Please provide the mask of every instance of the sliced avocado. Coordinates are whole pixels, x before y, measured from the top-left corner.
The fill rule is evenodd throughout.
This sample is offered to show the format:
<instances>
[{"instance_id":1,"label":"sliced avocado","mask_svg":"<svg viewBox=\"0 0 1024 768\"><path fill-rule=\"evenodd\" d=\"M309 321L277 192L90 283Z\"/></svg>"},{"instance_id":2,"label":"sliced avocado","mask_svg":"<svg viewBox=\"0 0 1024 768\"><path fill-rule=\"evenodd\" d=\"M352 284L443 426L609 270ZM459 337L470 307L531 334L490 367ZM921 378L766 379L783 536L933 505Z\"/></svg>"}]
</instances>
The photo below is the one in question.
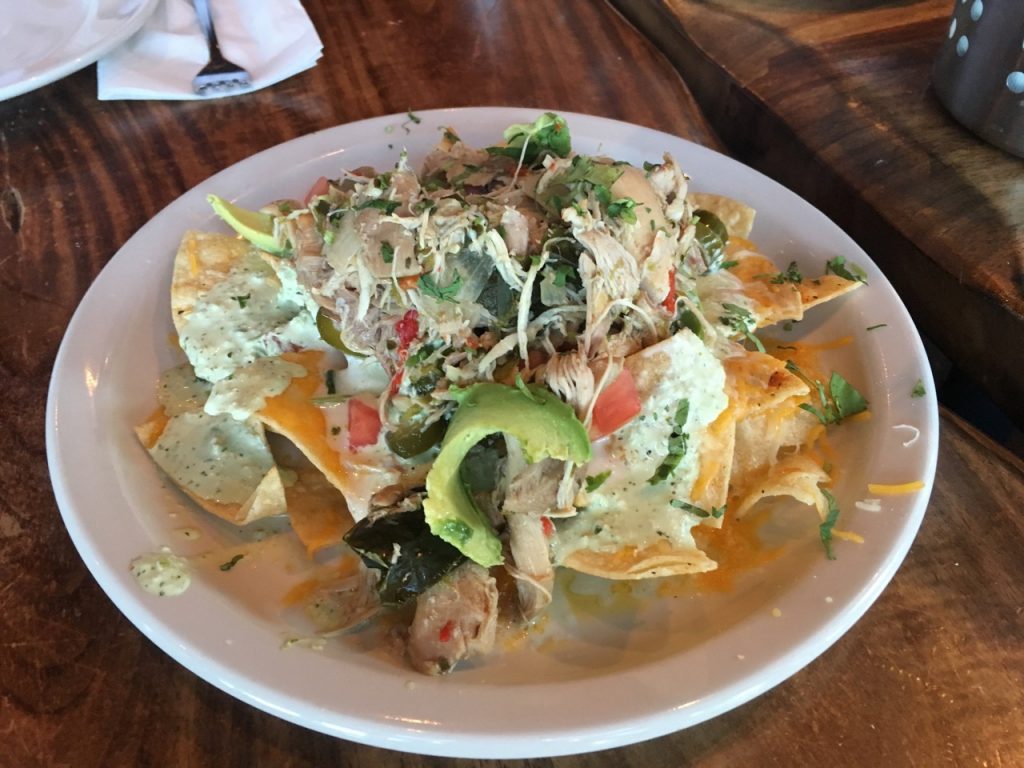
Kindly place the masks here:
<instances>
[{"instance_id":1,"label":"sliced avocado","mask_svg":"<svg viewBox=\"0 0 1024 768\"><path fill-rule=\"evenodd\" d=\"M502 563L501 544L485 514L475 506L460 477L460 465L471 448L490 434L501 433L513 436L520 442L527 461L532 463L548 457L583 464L591 458L591 448L587 432L571 408L548 391L538 387L514 387L493 383L480 383L469 387L458 395L459 405L449 425L439 454L426 478L427 496L424 501L425 518L433 533L453 545L469 558L486 567Z\"/></svg>"},{"instance_id":2,"label":"sliced avocado","mask_svg":"<svg viewBox=\"0 0 1024 768\"><path fill-rule=\"evenodd\" d=\"M221 218L240 235L261 250L276 254L282 250L274 234L274 219L271 215L252 211L242 208L216 195L210 194L206 198L216 214Z\"/></svg>"}]
</instances>

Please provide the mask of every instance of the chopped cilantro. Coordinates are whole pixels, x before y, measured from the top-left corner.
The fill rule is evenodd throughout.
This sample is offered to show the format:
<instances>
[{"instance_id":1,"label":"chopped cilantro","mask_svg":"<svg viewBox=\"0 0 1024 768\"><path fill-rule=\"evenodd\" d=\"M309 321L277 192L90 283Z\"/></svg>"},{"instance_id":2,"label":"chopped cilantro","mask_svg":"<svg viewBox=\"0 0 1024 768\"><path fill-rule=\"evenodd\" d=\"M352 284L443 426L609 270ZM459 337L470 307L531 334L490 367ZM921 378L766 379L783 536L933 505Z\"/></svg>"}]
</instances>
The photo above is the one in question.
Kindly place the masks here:
<instances>
[{"instance_id":1,"label":"chopped cilantro","mask_svg":"<svg viewBox=\"0 0 1024 768\"><path fill-rule=\"evenodd\" d=\"M673 422L673 428L670 434L668 444L668 454L648 481L652 486L668 479L677 467L687 450L689 435L684 430L689 412L689 400L684 398L678 404Z\"/></svg>"},{"instance_id":2,"label":"chopped cilantro","mask_svg":"<svg viewBox=\"0 0 1024 768\"><path fill-rule=\"evenodd\" d=\"M714 507L709 511L691 503L680 500L674 499L669 502L673 507L687 511L701 518L722 518L726 511L726 506L718 507Z\"/></svg>"},{"instance_id":3,"label":"chopped cilantro","mask_svg":"<svg viewBox=\"0 0 1024 768\"><path fill-rule=\"evenodd\" d=\"M569 167L554 175L542 193L537 196L537 201L551 212L556 213L585 199L591 194L603 205L607 208L613 204L610 188L623 173L621 169L611 164L595 162L591 157L575 156Z\"/></svg>"},{"instance_id":4,"label":"chopped cilantro","mask_svg":"<svg viewBox=\"0 0 1024 768\"><path fill-rule=\"evenodd\" d=\"M866 327L866 331L872 331L880 328L887 327L887 323L882 323Z\"/></svg>"},{"instance_id":5,"label":"chopped cilantro","mask_svg":"<svg viewBox=\"0 0 1024 768\"><path fill-rule=\"evenodd\" d=\"M800 407L816 416L823 425L838 424L845 418L867 410L868 404L864 397L838 373L832 372L827 388L821 381L810 379L790 359L786 363L786 369L803 380L813 390L817 392L820 408L803 402Z\"/></svg>"},{"instance_id":6,"label":"chopped cilantro","mask_svg":"<svg viewBox=\"0 0 1024 768\"><path fill-rule=\"evenodd\" d=\"M462 285L462 277L456 272L453 281L446 286L439 286L431 273L424 274L419 278L418 285L421 291L426 295L438 301L443 301L452 303L456 303L456 297Z\"/></svg>"},{"instance_id":7,"label":"chopped cilantro","mask_svg":"<svg viewBox=\"0 0 1024 768\"><path fill-rule=\"evenodd\" d=\"M228 561L220 565L219 569L224 572L230 571L244 556L244 554L237 554Z\"/></svg>"},{"instance_id":8,"label":"chopped cilantro","mask_svg":"<svg viewBox=\"0 0 1024 768\"><path fill-rule=\"evenodd\" d=\"M833 495L827 489L821 489L821 493L825 497L828 507L828 509L825 520L819 525L820 537L828 560L836 560L832 547L832 533L840 511L837 503Z\"/></svg>"},{"instance_id":9,"label":"chopped cilantro","mask_svg":"<svg viewBox=\"0 0 1024 768\"><path fill-rule=\"evenodd\" d=\"M866 275L862 269L853 263L847 263L846 258L840 255L831 260L826 263L826 274L834 274L846 280L866 283Z\"/></svg>"},{"instance_id":10,"label":"chopped cilantro","mask_svg":"<svg viewBox=\"0 0 1024 768\"><path fill-rule=\"evenodd\" d=\"M607 203L607 213L610 218L615 219L621 219L626 222L631 224L635 224L637 220L635 212L636 201L630 198L620 198Z\"/></svg>"},{"instance_id":11,"label":"chopped cilantro","mask_svg":"<svg viewBox=\"0 0 1024 768\"><path fill-rule=\"evenodd\" d=\"M611 470L607 470L605 471L593 476L587 476L585 479L586 492L592 492L598 489L611 475Z\"/></svg>"},{"instance_id":12,"label":"chopped cilantro","mask_svg":"<svg viewBox=\"0 0 1024 768\"><path fill-rule=\"evenodd\" d=\"M335 370L327 370L325 374L325 387L328 395L332 395L336 394L335 374Z\"/></svg>"},{"instance_id":13,"label":"chopped cilantro","mask_svg":"<svg viewBox=\"0 0 1024 768\"><path fill-rule=\"evenodd\" d=\"M423 199L412 204L411 208L411 212L417 215L421 215L425 212L433 211L436 207L436 203L434 201L427 199Z\"/></svg>"},{"instance_id":14,"label":"chopped cilantro","mask_svg":"<svg viewBox=\"0 0 1024 768\"><path fill-rule=\"evenodd\" d=\"M569 276L576 276L576 271L571 264L560 264L554 267L555 272L553 280L555 287L564 287Z\"/></svg>"},{"instance_id":15,"label":"chopped cilantro","mask_svg":"<svg viewBox=\"0 0 1024 768\"><path fill-rule=\"evenodd\" d=\"M341 427L339 426L332 426L330 431L332 436L337 436L341 431Z\"/></svg>"},{"instance_id":16,"label":"chopped cilantro","mask_svg":"<svg viewBox=\"0 0 1024 768\"><path fill-rule=\"evenodd\" d=\"M390 243L386 242L381 242L381 257L385 264L389 264L393 262L394 258L394 248Z\"/></svg>"},{"instance_id":17,"label":"chopped cilantro","mask_svg":"<svg viewBox=\"0 0 1024 768\"><path fill-rule=\"evenodd\" d=\"M780 284L789 283L798 284L802 282L803 278L798 266L796 262L792 260L786 270L773 277L770 282L774 284Z\"/></svg>"},{"instance_id":18,"label":"chopped cilantro","mask_svg":"<svg viewBox=\"0 0 1024 768\"><path fill-rule=\"evenodd\" d=\"M911 397L916 398L924 397L926 393L926 389L925 388L922 380L918 379L915 384L911 392Z\"/></svg>"},{"instance_id":19,"label":"chopped cilantro","mask_svg":"<svg viewBox=\"0 0 1024 768\"><path fill-rule=\"evenodd\" d=\"M355 206L355 210L374 209L380 210L387 215L391 215L400 205L400 201L394 201L377 198L365 201Z\"/></svg>"},{"instance_id":20,"label":"chopped cilantro","mask_svg":"<svg viewBox=\"0 0 1024 768\"><path fill-rule=\"evenodd\" d=\"M402 123L401 127L408 135L411 131L408 126L411 123L419 125L423 120L411 111L407 111L407 120Z\"/></svg>"},{"instance_id":21,"label":"chopped cilantro","mask_svg":"<svg viewBox=\"0 0 1024 768\"><path fill-rule=\"evenodd\" d=\"M533 124L513 124L504 131L505 147L487 147L488 154L505 156L519 160L521 156L525 165L533 165L549 153L566 158L571 152L571 140L568 125L563 118L550 111L540 116Z\"/></svg>"},{"instance_id":22,"label":"chopped cilantro","mask_svg":"<svg viewBox=\"0 0 1024 768\"><path fill-rule=\"evenodd\" d=\"M239 307L244 309L246 307L247 303L251 297L251 294L247 294L243 296L234 296L231 298L238 303Z\"/></svg>"},{"instance_id":23,"label":"chopped cilantro","mask_svg":"<svg viewBox=\"0 0 1024 768\"><path fill-rule=\"evenodd\" d=\"M468 178L479 170L479 166L467 163L462 165L462 171L450 178L450 183L454 186L459 186Z\"/></svg>"},{"instance_id":24,"label":"chopped cilantro","mask_svg":"<svg viewBox=\"0 0 1024 768\"><path fill-rule=\"evenodd\" d=\"M754 335L753 330L757 323L750 311L735 304L725 303L721 306L724 311L720 318L720 322L751 341L759 352L765 353L765 348L762 342Z\"/></svg>"}]
</instances>

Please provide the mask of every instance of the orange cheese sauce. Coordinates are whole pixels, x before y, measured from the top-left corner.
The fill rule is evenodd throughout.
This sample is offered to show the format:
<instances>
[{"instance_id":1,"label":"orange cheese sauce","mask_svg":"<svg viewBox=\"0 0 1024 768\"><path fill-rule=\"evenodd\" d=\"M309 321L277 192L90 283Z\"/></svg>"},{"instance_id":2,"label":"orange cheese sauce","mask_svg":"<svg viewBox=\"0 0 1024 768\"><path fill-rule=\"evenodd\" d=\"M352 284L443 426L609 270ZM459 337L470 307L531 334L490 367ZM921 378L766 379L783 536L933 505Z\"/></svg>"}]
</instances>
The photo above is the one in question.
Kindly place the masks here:
<instances>
[{"instance_id":1,"label":"orange cheese sauce","mask_svg":"<svg viewBox=\"0 0 1024 768\"><path fill-rule=\"evenodd\" d=\"M718 569L686 577L692 582L687 591L708 592L727 592L732 590L738 577L747 572L769 563L781 555L783 547L769 547L762 542L758 530L771 514L770 508L756 509L738 521L727 511L722 528L716 529L702 525L692 529L697 544L718 564ZM661 594L675 594L673 582L678 579L668 579L660 591Z\"/></svg>"}]
</instances>

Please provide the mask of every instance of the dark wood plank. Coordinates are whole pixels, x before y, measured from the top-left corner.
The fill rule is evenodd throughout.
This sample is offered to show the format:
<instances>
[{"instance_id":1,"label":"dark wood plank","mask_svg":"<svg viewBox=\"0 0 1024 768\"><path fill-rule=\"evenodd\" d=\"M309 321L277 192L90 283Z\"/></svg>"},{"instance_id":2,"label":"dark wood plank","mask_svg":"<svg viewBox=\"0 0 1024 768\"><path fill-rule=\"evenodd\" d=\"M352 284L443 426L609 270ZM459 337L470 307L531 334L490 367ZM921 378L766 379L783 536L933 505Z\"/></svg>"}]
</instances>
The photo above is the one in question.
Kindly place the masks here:
<instances>
[{"instance_id":1,"label":"dark wood plank","mask_svg":"<svg viewBox=\"0 0 1024 768\"><path fill-rule=\"evenodd\" d=\"M921 330L963 371L981 386L1019 425L1024 424L1024 377L1017 362L1024 358L1024 217L1017 190L1024 175L1024 161L982 142L953 120L939 103L930 87L931 66L948 28L951 3L946 0L847 0L826 3L819 0L612 0L614 4L657 42L685 76L703 109L733 154L792 188L836 220L880 265L901 294Z\"/></svg>"}]
</instances>

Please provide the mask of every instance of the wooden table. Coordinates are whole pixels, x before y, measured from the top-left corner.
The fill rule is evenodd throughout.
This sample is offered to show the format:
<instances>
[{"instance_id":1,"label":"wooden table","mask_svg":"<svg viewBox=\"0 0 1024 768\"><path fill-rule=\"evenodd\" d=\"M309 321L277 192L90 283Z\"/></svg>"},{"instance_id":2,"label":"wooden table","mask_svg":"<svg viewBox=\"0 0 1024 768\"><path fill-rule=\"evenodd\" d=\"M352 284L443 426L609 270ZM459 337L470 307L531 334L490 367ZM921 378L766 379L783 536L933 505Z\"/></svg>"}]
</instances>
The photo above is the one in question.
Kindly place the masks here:
<instances>
[{"instance_id":1,"label":"wooden table","mask_svg":"<svg viewBox=\"0 0 1024 768\"><path fill-rule=\"evenodd\" d=\"M1024 428L1024 218L1020 189L1024 174L1024 160L986 144L958 124L940 104L930 87L931 67L948 30L953 0L772 0L612 0L614 4L664 51L682 73L713 127L734 156L776 178L825 212L856 239L892 281L924 334L950 359L958 374L980 386L1019 426Z\"/></svg>"},{"instance_id":2,"label":"wooden table","mask_svg":"<svg viewBox=\"0 0 1024 768\"><path fill-rule=\"evenodd\" d=\"M508 104L573 110L627 119L715 146L716 141L680 78L656 50L607 6L582 0L484 3L461 0L338 4L312 0L306 4L325 43L325 58L315 69L265 91L207 103L98 103L93 68L0 105L0 389L7 398L0 420L0 767L49 766L437 766L449 763L347 743L293 726L240 703L172 662L121 616L90 577L63 528L51 491L44 450L44 409L49 372L65 327L89 283L126 239L161 208L208 175L257 151L306 132L365 117L442 106ZM1023 466L955 417L943 411L939 471L928 516L909 557L875 607L823 657L776 689L725 716L678 734L602 754L515 764L571 766L750 765L1024 765L1024 586Z\"/></svg>"}]
</instances>

